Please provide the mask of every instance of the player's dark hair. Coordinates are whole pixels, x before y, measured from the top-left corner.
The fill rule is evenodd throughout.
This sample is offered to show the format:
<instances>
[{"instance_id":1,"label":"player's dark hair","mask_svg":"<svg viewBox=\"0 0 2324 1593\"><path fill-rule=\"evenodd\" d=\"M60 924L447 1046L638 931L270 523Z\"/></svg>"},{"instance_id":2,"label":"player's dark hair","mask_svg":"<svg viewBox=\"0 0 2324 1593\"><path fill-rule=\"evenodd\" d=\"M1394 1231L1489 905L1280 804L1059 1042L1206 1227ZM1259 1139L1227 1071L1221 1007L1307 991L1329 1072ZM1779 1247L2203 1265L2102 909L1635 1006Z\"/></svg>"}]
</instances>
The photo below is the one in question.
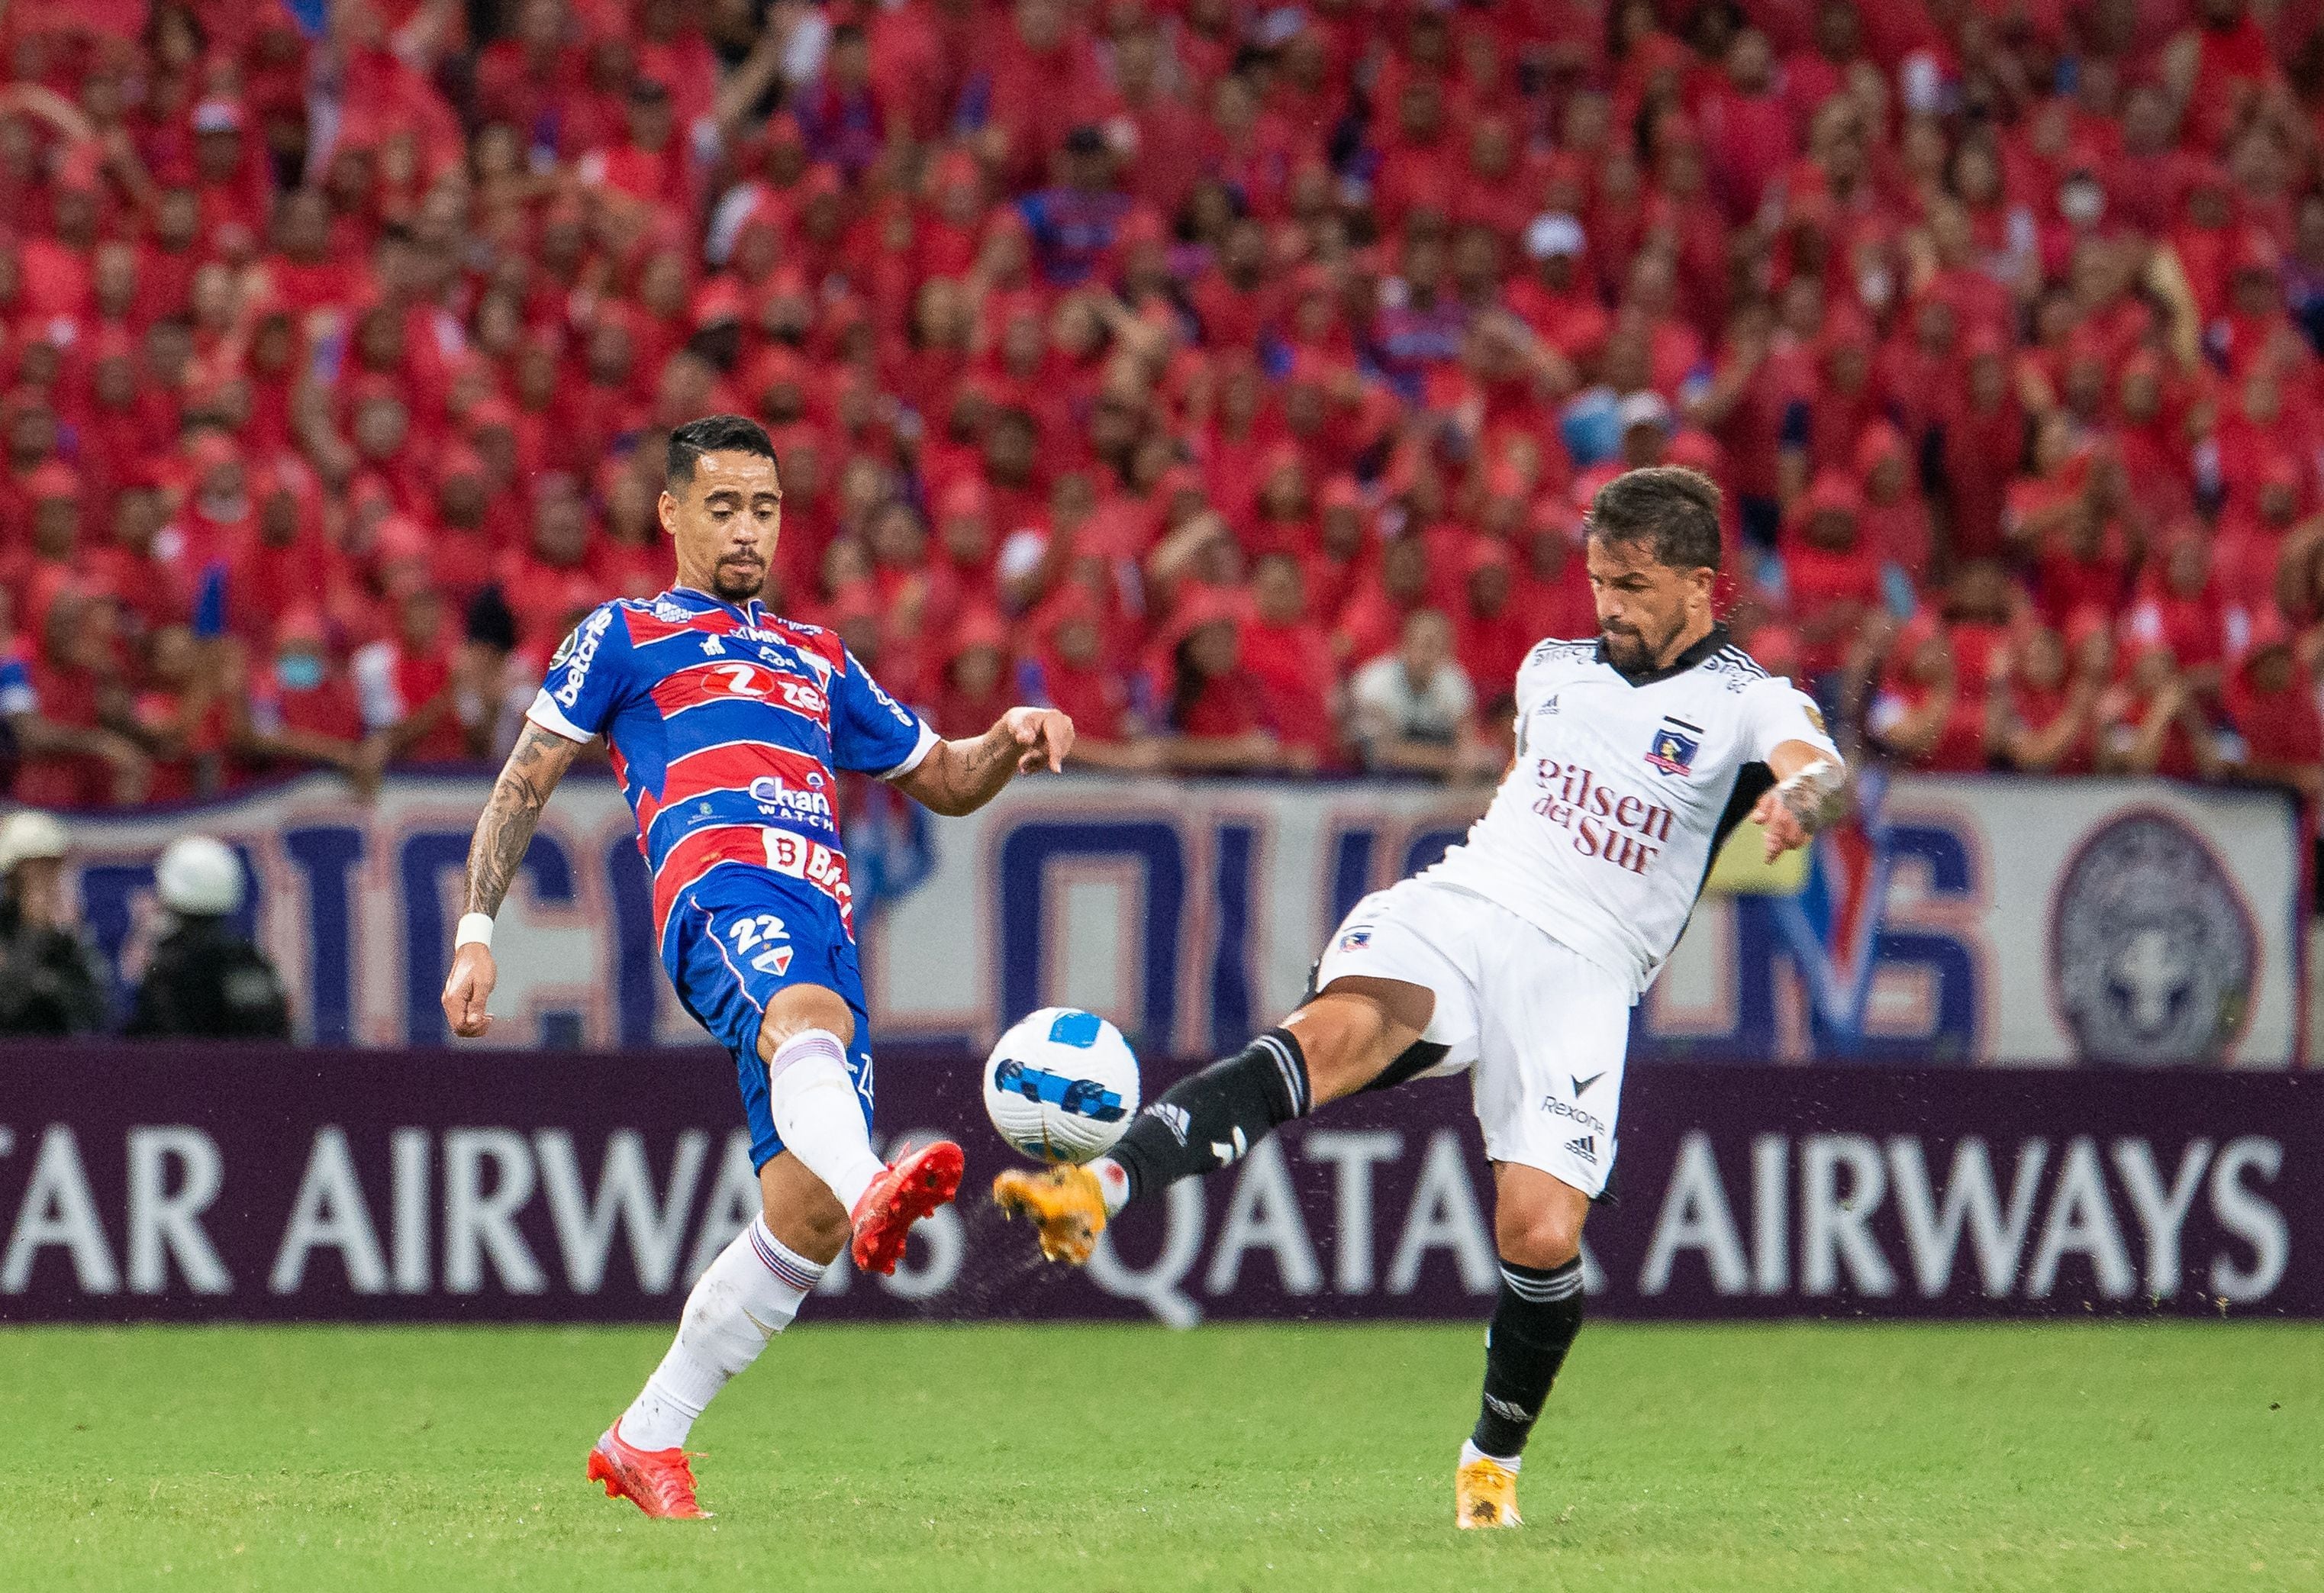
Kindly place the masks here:
<instances>
[{"instance_id":1,"label":"player's dark hair","mask_svg":"<svg viewBox=\"0 0 2324 1593\"><path fill-rule=\"evenodd\" d=\"M777 456L769 433L756 421L740 415L720 414L696 419L676 428L670 433L666 450L666 484L674 493L690 484L695 474L696 462L707 453L733 451L752 454L775 463Z\"/></svg>"},{"instance_id":2,"label":"player's dark hair","mask_svg":"<svg viewBox=\"0 0 2324 1593\"><path fill-rule=\"evenodd\" d=\"M1588 534L1610 543L1645 542L1657 562L1678 569L1721 567L1722 546L1720 527L1720 491L1706 475L1687 467L1665 465L1634 469L1614 478L1597 493L1588 516Z\"/></svg>"}]
</instances>

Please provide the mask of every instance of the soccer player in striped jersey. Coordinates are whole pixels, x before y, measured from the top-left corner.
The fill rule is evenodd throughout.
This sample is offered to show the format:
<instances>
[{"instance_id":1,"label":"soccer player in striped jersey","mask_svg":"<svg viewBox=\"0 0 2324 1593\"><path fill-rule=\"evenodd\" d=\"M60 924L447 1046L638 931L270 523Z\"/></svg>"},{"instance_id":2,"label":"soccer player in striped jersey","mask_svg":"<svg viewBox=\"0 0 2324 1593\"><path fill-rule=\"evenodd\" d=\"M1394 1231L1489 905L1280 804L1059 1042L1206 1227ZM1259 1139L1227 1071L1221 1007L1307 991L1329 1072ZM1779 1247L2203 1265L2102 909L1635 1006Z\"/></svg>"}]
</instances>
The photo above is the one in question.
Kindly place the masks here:
<instances>
[{"instance_id":1,"label":"soccer player in striped jersey","mask_svg":"<svg viewBox=\"0 0 2324 1593\"><path fill-rule=\"evenodd\" d=\"M941 815L965 815L990 801L1017 773L1061 769L1074 736L1070 718L1050 708L1013 707L981 737L949 741L881 689L833 633L770 614L757 602L779 538L781 487L769 435L745 417L715 416L678 428L669 437L659 520L676 546L677 584L651 601L612 601L593 611L558 649L476 829L468 862L466 906L442 1003L456 1035L484 1035L495 978L491 926L549 796L584 745L603 735L652 875L653 920L662 962L685 1008L733 1053L763 1210L693 1286L673 1345L641 1392L590 1450L586 1474L656 1517L702 1515L683 1441L706 1403L788 1323L844 1244L861 1267L891 1274L913 1224L952 1199L964 1169L960 1146L938 1140L883 1164L871 1147L873 1071L853 931L851 891L834 800L838 769L872 773Z\"/></svg>"}]
</instances>

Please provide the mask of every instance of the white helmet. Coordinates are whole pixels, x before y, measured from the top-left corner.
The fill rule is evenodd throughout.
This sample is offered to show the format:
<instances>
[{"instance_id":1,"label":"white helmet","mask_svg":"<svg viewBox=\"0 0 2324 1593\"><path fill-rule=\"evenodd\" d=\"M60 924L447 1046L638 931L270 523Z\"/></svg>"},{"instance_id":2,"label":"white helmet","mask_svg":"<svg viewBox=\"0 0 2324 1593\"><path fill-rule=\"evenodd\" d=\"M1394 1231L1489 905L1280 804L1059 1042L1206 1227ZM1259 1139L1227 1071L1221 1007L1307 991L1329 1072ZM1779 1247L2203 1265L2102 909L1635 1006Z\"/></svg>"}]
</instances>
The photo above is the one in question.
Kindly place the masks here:
<instances>
[{"instance_id":1,"label":"white helmet","mask_svg":"<svg viewBox=\"0 0 2324 1593\"><path fill-rule=\"evenodd\" d=\"M20 861L33 859L60 859L68 851L68 839L63 825L51 814L32 809L22 809L0 821L0 876L9 872Z\"/></svg>"},{"instance_id":2,"label":"white helmet","mask_svg":"<svg viewBox=\"0 0 2324 1593\"><path fill-rule=\"evenodd\" d=\"M162 905L174 913L190 916L221 916L235 912L241 905L244 894L243 870L235 854L220 842L208 836L190 835L173 841L162 852L156 870L158 893Z\"/></svg>"}]
</instances>

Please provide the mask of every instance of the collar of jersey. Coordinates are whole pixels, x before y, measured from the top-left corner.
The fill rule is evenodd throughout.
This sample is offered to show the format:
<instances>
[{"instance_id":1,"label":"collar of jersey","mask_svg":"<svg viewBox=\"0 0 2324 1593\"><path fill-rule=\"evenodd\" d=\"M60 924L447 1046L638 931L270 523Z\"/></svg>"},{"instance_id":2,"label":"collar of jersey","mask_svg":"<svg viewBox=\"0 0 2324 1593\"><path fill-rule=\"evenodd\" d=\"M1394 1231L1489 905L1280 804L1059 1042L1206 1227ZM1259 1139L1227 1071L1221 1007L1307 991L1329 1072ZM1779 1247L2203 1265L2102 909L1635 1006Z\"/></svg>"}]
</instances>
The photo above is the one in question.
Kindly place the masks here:
<instances>
[{"instance_id":1,"label":"collar of jersey","mask_svg":"<svg viewBox=\"0 0 2324 1593\"><path fill-rule=\"evenodd\" d=\"M663 598L704 611L715 610L730 613L746 626L759 626L764 624L765 612L756 598L750 600L747 605L739 606L693 588L677 585L662 594Z\"/></svg>"},{"instance_id":2,"label":"collar of jersey","mask_svg":"<svg viewBox=\"0 0 2324 1593\"><path fill-rule=\"evenodd\" d=\"M1602 636L1599 640L1596 657L1634 687L1642 687L1682 674L1716 654L1729 644L1729 633L1724 623L1716 623L1708 633L1677 655L1667 666L1637 673L1623 670L1610 662Z\"/></svg>"}]
</instances>

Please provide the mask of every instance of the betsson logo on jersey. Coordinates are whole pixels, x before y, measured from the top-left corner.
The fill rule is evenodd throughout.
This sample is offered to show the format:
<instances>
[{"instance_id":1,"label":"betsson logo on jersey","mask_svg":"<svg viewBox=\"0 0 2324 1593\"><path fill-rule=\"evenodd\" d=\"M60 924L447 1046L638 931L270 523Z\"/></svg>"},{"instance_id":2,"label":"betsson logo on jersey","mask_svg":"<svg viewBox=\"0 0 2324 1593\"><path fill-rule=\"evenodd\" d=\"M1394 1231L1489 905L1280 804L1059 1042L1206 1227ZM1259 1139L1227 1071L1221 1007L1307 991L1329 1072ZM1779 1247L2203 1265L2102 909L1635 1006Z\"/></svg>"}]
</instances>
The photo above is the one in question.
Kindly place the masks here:
<instances>
[{"instance_id":1,"label":"betsson logo on jersey","mask_svg":"<svg viewBox=\"0 0 2324 1593\"><path fill-rule=\"evenodd\" d=\"M1585 857L1597 858L1641 875L1669 841L1675 815L1671 807L1610 787L1591 769L1545 758L1534 759L1533 780L1545 791L1533 805L1533 810L1551 823L1571 830L1574 849Z\"/></svg>"},{"instance_id":2,"label":"betsson logo on jersey","mask_svg":"<svg viewBox=\"0 0 2324 1593\"><path fill-rule=\"evenodd\" d=\"M587 671L613 617L610 609L601 608L590 616L577 631L569 634L549 662L551 669L571 658L566 679L555 695L557 701L568 710L576 704Z\"/></svg>"}]
</instances>

